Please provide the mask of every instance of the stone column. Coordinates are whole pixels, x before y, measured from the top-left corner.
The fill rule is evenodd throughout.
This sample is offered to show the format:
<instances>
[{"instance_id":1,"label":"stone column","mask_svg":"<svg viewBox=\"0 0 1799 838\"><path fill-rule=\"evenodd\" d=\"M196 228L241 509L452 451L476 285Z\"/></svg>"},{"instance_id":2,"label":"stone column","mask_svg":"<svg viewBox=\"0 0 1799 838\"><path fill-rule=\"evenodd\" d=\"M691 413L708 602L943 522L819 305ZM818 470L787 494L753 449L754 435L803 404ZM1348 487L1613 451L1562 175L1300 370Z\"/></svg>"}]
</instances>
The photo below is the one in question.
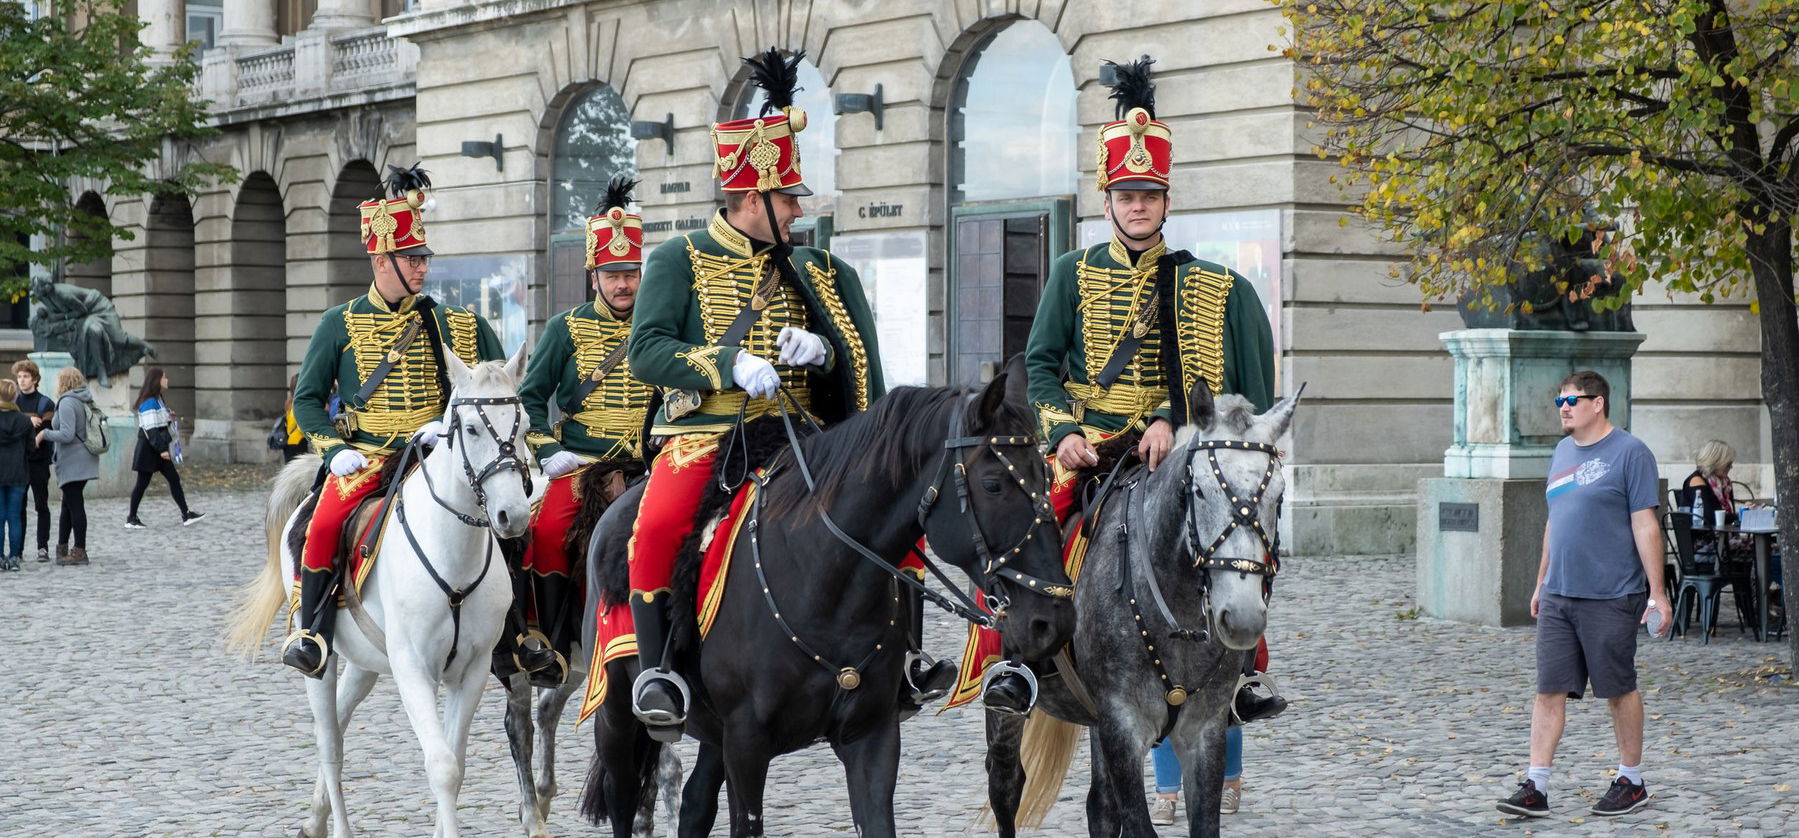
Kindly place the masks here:
<instances>
[{"instance_id":1,"label":"stone column","mask_svg":"<svg viewBox=\"0 0 1799 838\"><path fill-rule=\"evenodd\" d=\"M160 55L170 55L185 41L186 30L180 3L175 0L139 0L139 16L147 25L141 34L142 42Z\"/></svg>"},{"instance_id":2,"label":"stone column","mask_svg":"<svg viewBox=\"0 0 1799 838\"><path fill-rule=\"evenodd\" d=\"M374 23L368 0L319 0L317 9L307 29L326 31L367 27Z\"/></svg>"},{"instance_id":3,"label":"stone column","mask_svg":"<svg viewBox=\"0 0 1799 838\"><path fill-rule=\"evenodd\" d=\"M242 0L225 4L223 27L218 39L219 45L229 47L252 47L276 45L279 41L276 31L276 14L273 0Z\"/></svg>"}]
</instances>

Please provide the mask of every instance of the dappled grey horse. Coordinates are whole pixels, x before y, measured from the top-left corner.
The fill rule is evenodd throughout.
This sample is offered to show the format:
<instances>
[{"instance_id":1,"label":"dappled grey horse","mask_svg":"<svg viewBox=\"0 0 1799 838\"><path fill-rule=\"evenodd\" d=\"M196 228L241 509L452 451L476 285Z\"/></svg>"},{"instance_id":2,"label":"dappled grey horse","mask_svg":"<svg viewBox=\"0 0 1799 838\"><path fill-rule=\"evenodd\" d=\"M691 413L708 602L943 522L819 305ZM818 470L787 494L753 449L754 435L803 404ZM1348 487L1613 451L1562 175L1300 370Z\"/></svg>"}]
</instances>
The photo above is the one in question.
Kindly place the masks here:
<instances>
[{"instance_id":1,"label":"dappled grey horse","mask_svg":"<svg viewBox=\"0 0 1799 838\"><path fill-rule=\"evenodd\" d=\"M1057 657L1058 673L1042 679L1036 712L1025 718L988 712L987 723L990 804L1002 837L1039 823L1060 792L1081 724L1092 728L1092 779L1086 804L1092 836L1153 836L1141 775L1144 755L1159 738L1170 737L1183 764L1191 835L1218 835L1224 741L1245 651L1255 649L1266 625L1267 599L1278 564L1276 529L1284 486L1275 443L1288 427L1299 396L1295 394L1259 416L1240 395L1213 397L1202 380L1189 397L1193 420L1177 433L1174 448L1154 473L1141 465L1114 477L1114 487L1087 531L1090 540L1075 598L1077 629L1069 657Z\"/></svg>"}]
</instances>

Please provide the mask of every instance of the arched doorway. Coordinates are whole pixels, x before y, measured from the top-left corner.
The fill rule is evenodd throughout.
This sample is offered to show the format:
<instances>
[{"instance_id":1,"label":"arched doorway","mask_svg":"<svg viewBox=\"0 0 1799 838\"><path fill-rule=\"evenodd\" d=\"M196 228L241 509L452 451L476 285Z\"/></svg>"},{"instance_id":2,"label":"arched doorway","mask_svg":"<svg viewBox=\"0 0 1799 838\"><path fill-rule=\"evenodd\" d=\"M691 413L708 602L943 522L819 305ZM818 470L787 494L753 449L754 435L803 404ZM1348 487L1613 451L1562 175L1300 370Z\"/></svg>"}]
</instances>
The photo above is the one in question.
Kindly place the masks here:
<instances>
[{"instance_id":1,"label":"arched doorway","mask_svg":"<svg viewBox=\"0 0 1799 838\"><path fill-rule=\"evenodd\" d=\"M841 194L836 183L837 158L840 153L836 140L836 121L830 89L819 68L809 59L801 59L798 69L798 89L794 103L807 114L807 127L797 135L797 145L804 182L815 194L802 200L805 216L794 222L791 231L794 244L826 248L829 244L837 202ZM765 92L748 82L746 76L739 84L738 101L730 111L728 119L739 119L758 114L767 98Z\"/></svg>"},{"instance_id":2,"label":"arched doorway","mask_svg":"<svg viewBox=\"0 0 1799 838\"><path fill-rule=\"evenodd\" d=\"M1053 33L1039 21L1018 19L985 35L968 53L956 77L948 109L950 235L948 376L951 383L989 380L1007 358L1023 350L1051 259L1069 247L1072 230L1072 197L1078 183L1076 93L1070 59Z\"/></svg>"},{"instance_id":3,"label":"arched doorway","mask_svg":"<svg viewBox=\"0 0 1799 838\"><path fill-rule=\"evenodd\" d=\"M367 288L372 279L367 252L360 238L360 203L383 195L381 181L375 166L364 160L352 160L343 167L333 187L328 212L328 233L324 248L328 261L325 276L325 298L313 314L350 299ZM309 336L311 323L306 328Z\"/></svg>"},{"instance_id":4,"label":"arched doorway","mask_svg":"<svg viewBox=\"0 0 1799 838\"><path fill-rule=\"evenodd\" d=\"M608 181L616 174L635 175L636 141L630 136L630 113L621 97L608 85L598 84L576 93L564 107L556 124L550 162L550 183L547 260L549 314L566 310L591 299L592 293L585 279L585 219L595 213Z\"/></svg>"},{"instance_id":5,"label":"arched doorway","mask_svg":"<svg viewBox=\"0 0 1799 838\"><path fill-rule=\"evenodd\" d=\"M232 421L233 448L259 449L265 422L282 411L288 374L283 350L283 322L286 310L286 220L280 189L270 175L259 171L250 174L243 183L231 216L227 261L196 296L199 320L194 387L200 418ZM255 450L230 451L232 461L263 456Z\"/></svg>"},{"instance_id":6,"label":"arched doorway","mask_svg":"<svg viewBox=\"0 0 1799 838\"><path fill-rule=\"evenodd\" d=\"M194 386L195 334L194 219L191 203L184 194L154 196L147 216L144 256L144 287L141 299L141 319L136 325L138 332L158 350L156 359L144 363L162 367L172 379L169 407L182 416L195 416ZM115 379L113 387L125 383Z\"/></svg>"}]
</instances>

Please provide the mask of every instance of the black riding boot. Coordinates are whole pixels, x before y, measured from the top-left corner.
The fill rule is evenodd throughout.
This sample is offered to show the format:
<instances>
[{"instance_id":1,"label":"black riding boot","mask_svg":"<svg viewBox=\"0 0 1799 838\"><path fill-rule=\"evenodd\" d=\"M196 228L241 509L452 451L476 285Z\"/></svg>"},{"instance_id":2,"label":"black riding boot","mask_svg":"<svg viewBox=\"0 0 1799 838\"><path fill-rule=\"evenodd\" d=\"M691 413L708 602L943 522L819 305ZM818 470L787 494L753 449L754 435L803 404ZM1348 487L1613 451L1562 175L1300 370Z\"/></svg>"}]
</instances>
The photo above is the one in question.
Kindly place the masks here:
<instances>
[{"instance_id":1,"label":"black riding boot","mask_svg":"<svg viewBox=\"0 0 1799 838\"><path fill-rule=\"evenodd\" d=\"M533 672L531 680L534 685L549 688L557 687L565 683L569 670L568 658L573 646L573 635L581 627L573 623L572 594L573 579L561 574L540 575L533 572L529 574L534 593L538 625L547 639L547 649L553 662L551 666Z\"/></svg>"},{"instance_id":2,"label":"black riding boot","mask_svg":"<svg viewBox=\"0 0 1799 838\"><path fill-rule=\"evenodd\" d=\"M535 677L546 670L554 672L558 664L556 656L540 634L529 627L526 608L532 594L530 574L519 568L528 542L527 538L503 539L499 540L502 554L512 584L513 600L507 614L505 627L494 649L493 673L502 678L521 671Z\"/></svg>"},{"instance_id":3,"label":"black riding boot","mask_svg":"<svg viewBox=\"0 0 1799 838\"><path fill-rule=\"evenodd\" d=\"M955 684L958 668L954 661L935 660L923 651L924 603L922 596L914 589L907 587L902 590L902 606L907 622L908 653L906 657L905 680L901 687L900 704L900 717L902 721L919 712L923 705L944 696Z\"/></svg>"},{"instance_id":4,"label":"black riding boot","mask_svg":"<svg viewBox=\"0 0 1799 838\"><path fill-rule=\"evenodd\" d=\"M630 600L641 671L632 690L633 712L649 729L651 737L662 742L679 741L686 720L688 691L684 680L669 666L667 650L670 621L670 593L665 590L649 596L633 591Z\"/></svg>"},{"instance_id":5,"label":"black riding boot","mask_svg":"<svg viewBox=\"0 0 1799 838\"><path fill-rule=\"evenodd\" d=\"M303 569L300 575L301 591L301 605L295 616L296 628L283 646L282 662L297 669L309 678L321 678L328 663L331 636L333 636L337 601L336 591L337 573L333 570L319 570Z\"/></svg>"},{"instance_id":6,"label":"black riding boot","mask_svg":"<svg viewBox=\"0 0 1799 838\"><path fill-rule=\"evenodd\" d=\"M997 661L989 666L982 694L982 701L986 708L1000 713L1021 715L1028 714L1034 705L1037 691L1035 676L1027 666L1008 661Z\"/></svg>"},{"instance_id":7,"label":"black riding boot","mask_svg":"<svg viewBox=\"0 0 1799 838\"><path fill-rule=\"evenodd\" d=\"M1253 681L1240 686L1233 700L1233 708L1235 716L1243 724L1262 719L1271 718L1278 715L1286 709L1287 703L1285 699L1272 691L1266 696L1259 695L1254 688L1260 681Z\"/></svg>"}]
</instances>

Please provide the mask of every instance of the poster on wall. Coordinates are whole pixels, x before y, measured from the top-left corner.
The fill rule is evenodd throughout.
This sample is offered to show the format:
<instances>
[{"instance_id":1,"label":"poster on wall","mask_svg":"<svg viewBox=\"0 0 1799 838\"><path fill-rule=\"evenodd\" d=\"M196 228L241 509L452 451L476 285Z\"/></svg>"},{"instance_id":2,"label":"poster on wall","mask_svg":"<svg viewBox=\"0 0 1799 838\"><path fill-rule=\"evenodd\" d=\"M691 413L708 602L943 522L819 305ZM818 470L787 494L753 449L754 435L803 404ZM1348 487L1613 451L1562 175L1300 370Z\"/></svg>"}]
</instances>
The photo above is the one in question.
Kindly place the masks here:
<instances>
[{"instance_id":1,"label":"poster on wall","mask_svg":"<svg viewBox=\"0 0 1799 838\"><path fill-rule=\"evenodd\" d=\"M1278 375L1281 339L1282 263L1280 210L1242 210L1171 215L1162 231L1171 248L1187 250L1198 258L1224 265L1250 281L1266 312L1272 331ZM1079 232L1082 247L1104 243L1112 234L1110 222L1102 217L1081 222Z\"/></svg>"},{"instance_id":2,"label":"poster on wall","mask_svg":"<svg viewBox=\"0 0 1799 838\"><path fill-rule=\"evenodd\" d=\"M906 232L838 234L831 238L831 252L856 270L874 314L885 383L888 388L905 385L926 386L928 357L926 292L927 270L925 233L921 231Z\"/></svg>"},{"instance_id":3,"label":"poster on wall","mask_svg":"<svg viewBox=\"0 0 1799 838\"><path fill-rule=\"evenodd\" d=\"M437 256L432 259L424 290L439 302L464 307L482 316L495 331L506 353L510 356L527 338L527 326L528 258L522 254L481 256Z\"/></svg>"}]
</instances>

